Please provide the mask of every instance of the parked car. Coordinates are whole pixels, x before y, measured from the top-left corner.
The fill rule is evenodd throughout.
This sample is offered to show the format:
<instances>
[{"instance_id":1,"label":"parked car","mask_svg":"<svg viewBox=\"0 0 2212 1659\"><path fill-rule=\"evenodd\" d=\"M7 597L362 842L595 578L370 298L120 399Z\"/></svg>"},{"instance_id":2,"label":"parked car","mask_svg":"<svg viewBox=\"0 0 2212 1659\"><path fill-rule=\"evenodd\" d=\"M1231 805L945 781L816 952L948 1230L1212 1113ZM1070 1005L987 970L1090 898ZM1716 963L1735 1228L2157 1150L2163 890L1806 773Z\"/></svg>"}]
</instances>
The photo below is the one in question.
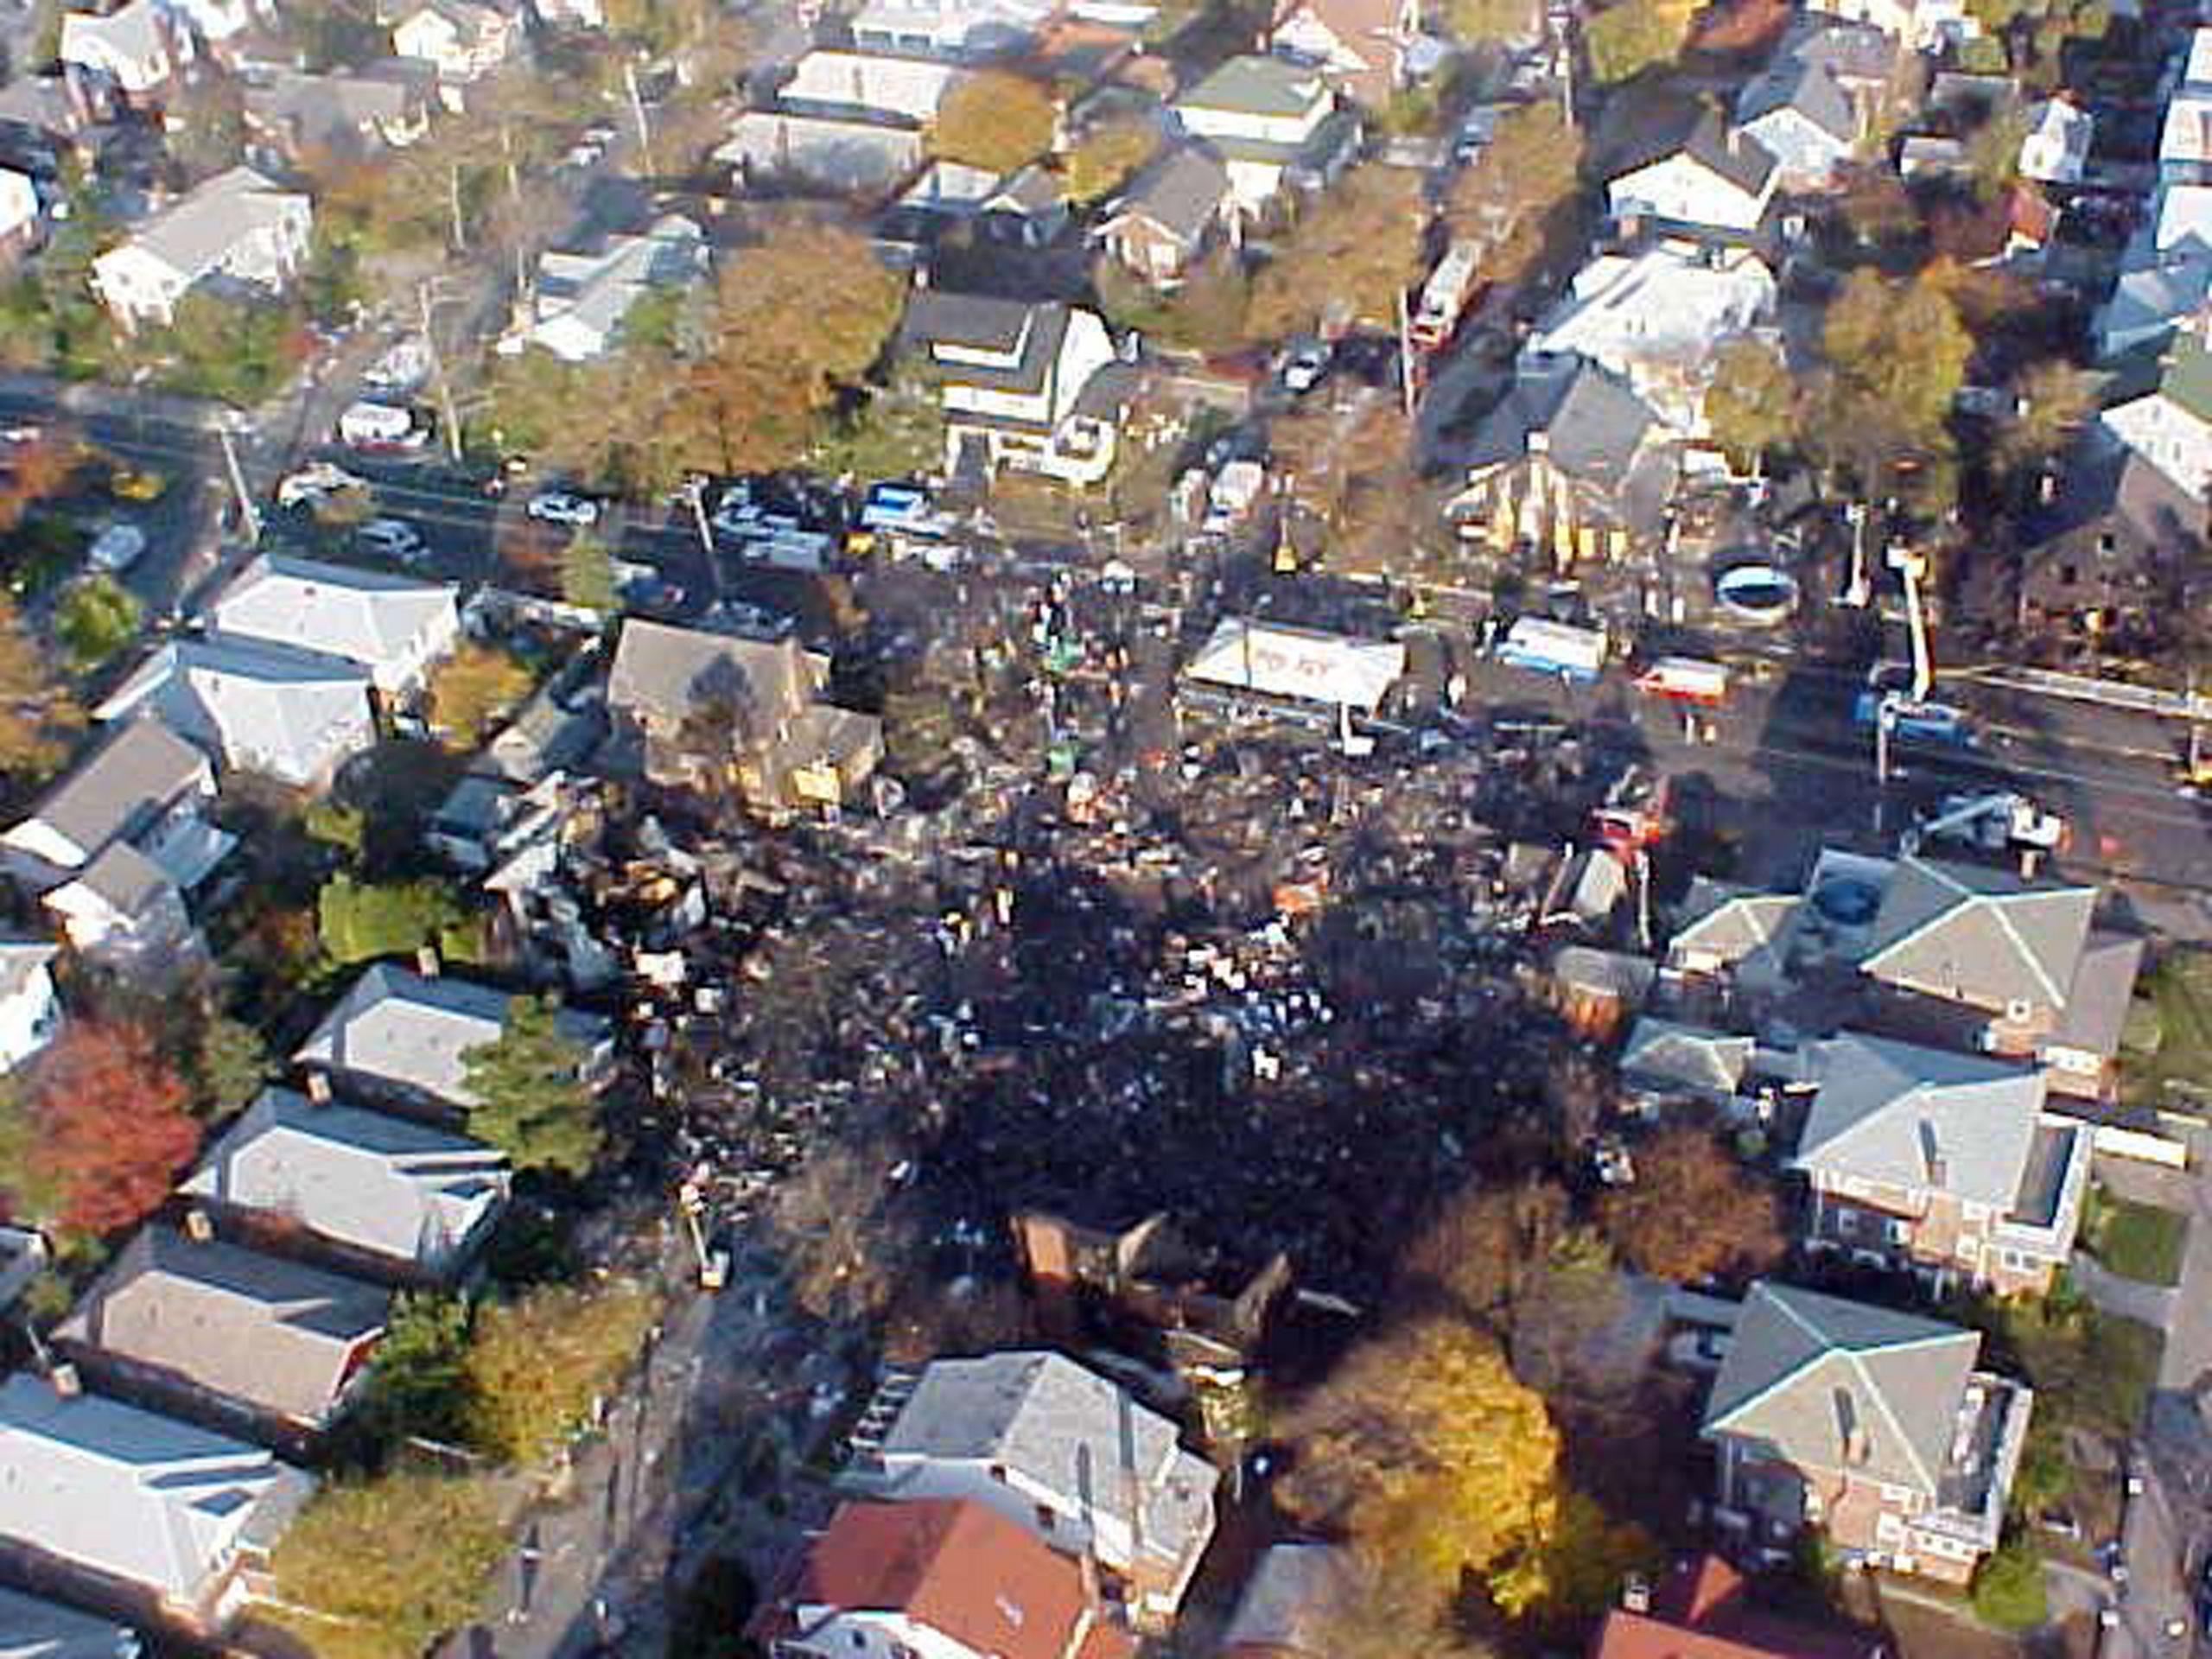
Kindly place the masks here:
<instances>
[{"instance_id":1,"label":"parked car","mask_svg":"<svg viewBox=\"0 0 2212 1659\"><path fill-rule=\"evenodd\" d=\"M92 569L105 572L121 572L133 566L147 550L147 535L134 524L117 524L105 528L92 540L87 557Z\"/></svg>"},{"instance_id":2,"label":"parked car","mask_svg":"<svg viewBox=\"0 0 2212 1659\"><path fill-rule=\"evenodd\" d=\"M1318 385L1325 374L1331 362L1332 350L1324 341L1308 341L1295 346L1285 359L1281 372L1282 382L1286 390L1295 396L1302 396Z\"/></svg>"},{"instance_id":3,"label":"parked car","mask_svg":"<svg viewBox=\"0 0 2212 1659\"><path fill-rule=\"evenodd\" d=\"M526 515L536 520L576 528L588 528L598 523L601 510L598 502L573 493L557 490L547 490L532 496L525 505Z\"/></svg>"},{"instance_id":4,"label":"parked car","mask_svg":"<svg viewBox=\"0 0 2212 1659\"><path fill-rule=\"evenodd\" d=\"M353 404L341 412L337 425L337 435L346 445L362 450L404 450L418 448L429 442L429 429L418 423L412 410L365 400Z\"/></svg>"},{"instance_id":5,"label":"parked car","mask_svg":"<svg viewBox=\"0 0 2212 1659\"><path fill-rule=\"evenodd\" d=\"M352 489L369 487L365 480L331 462L320 461L309 463L282 479L276 487L275 499L278 506L288 509L317 505L330 497Z\"/></svg>"},{"instance_id":6,"label":"parked car","mask_svg":"<svg viewBox=\"0 0 2212 1659\"><path fill-rule=\"evenodd\" d=\"M420 557L427 551L425 541L415 526L402 519L379 517L362 524L355 532L355 544L361 551L404 563Z\"/></svg>"}]
</instances>

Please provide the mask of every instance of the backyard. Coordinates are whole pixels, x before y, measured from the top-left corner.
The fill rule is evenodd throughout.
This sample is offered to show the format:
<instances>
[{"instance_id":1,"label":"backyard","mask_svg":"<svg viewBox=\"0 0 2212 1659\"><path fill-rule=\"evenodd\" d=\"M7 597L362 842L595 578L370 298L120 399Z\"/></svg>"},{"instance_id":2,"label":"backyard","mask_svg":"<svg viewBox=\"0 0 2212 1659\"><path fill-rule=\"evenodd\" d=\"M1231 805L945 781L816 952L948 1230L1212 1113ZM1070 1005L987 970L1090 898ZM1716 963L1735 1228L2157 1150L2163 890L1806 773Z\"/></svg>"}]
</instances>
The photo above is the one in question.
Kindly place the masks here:
<instances>
[{"instance_id":1,"label":"backyard","mask_svg":"<svg viewBox=\"0 0 2212 1659\"><path fill-rule=\"evenodd\" d=\"M2212 1078L2212 952L2177 949L2166 952L2140 978L2125 1030L2120 1059L2123 1096L2130 1103L2148 1108L2202 1108L2212 1094L2204 1079Z\"/></svg>"},{"instance_id":2,"label":"backyard","mask_svg":"<svg viewBox=\"0 0 2212 1659\"><path fill-rule=\"evenodd\" d=\"M2120 1197L2101 1185L2092 1187L2081 1231L2081 1243L2108 1273L2152 1286L2173 1287L2180 1281L2189 1217L2176 1211Z\"/></svg>"}]
</instances>

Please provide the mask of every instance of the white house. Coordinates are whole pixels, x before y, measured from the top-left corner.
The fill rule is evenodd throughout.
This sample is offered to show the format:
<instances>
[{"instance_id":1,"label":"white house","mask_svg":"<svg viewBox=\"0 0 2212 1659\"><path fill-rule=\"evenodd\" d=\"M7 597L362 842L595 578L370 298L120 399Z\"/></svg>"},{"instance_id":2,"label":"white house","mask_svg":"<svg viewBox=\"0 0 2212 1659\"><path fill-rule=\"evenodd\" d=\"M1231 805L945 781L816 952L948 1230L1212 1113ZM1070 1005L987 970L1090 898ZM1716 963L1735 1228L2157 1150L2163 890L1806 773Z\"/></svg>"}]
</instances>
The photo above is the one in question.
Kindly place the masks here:
<instances>
[{"instance_id":1,"label":"white house","mask_svg":"<svg viewBox=\"0 0 2212 1659\"><path fill-rule=\"evenodd\" d=\"M512 58L523 41L522 22L519 16L476 0L423 0L400 16L391 29L394 55L423 60L435 67L445 104L456 111L463 106L465 87L490 75Z\"/></svg>"},{"instance_id":2,"label":"white house","mask_svg":"<svg viewBox=\"0 0 2212 1659\"><path fill-rule=\"evenodd\" d=\"M2106 432L2162 474L2186 495L2201 501L2212 493L2212 354L2198 330L2184 327L2175 334L2171 353L2156 390L2104 410L2099 418Z\"/></svg>"},{"instance_id":3,"label":"white house","mask_svg":"<svg viewBox=\"0 0 2212 1659\"><path fill-rule=\"evenodd\" d=\"M1815 59L1785 56L1744 87L1734 110L1735 126L1776 157L1781 189L1801 193L1824 189L1833 181L1839 168L1851 157L1860 132L1853 98L1827 64Z\"/></svg>"},{"instance_id":4,"label":"white house","mask_svg":"<svg viewBox=\"0 0 2212 1659\"><path fill-rule=\"evenodd\" d=\"M154 714L174 730L212 752L228 768L260 773L295 787L315 788L326 785L342 760L371 747L377 739L371 679L365 671L342 658L214 638L179 638L156 650L93 713L104 721L143 711Z\"/></svg>"},{"instance_id":5,"label":"white house","mask_svg":"<svg viewBox=\"0 0 2212 1659\"><path fill-rule=\"evenodd\" d=\"M505 1155L466 1136L384 1114L270 1087L233 1122L177 1189L182 1198L252 1237L308 1243L338 1264L378 1277L436 1282L461 1270L506 1206L511 1177Z\"/></svg>"},{"instance_id":6,"label":"white house","mask_svg":"<svg viewBox=\"0 0 2212 1659\"><path fill-rule=\"evenodd\" d=\"M181 29L163 0L130 0L130 3L107 15L76 10L62 15L58 54L66 74L97 100L131 106L149 105L165 92L194 56L189 32Z\"/></svg>"},{"instance_id":7,"label":"white house","mask_svg":"<svg viewBox=\"0 0 2212 1659\"><path fill-rule=\"evenodd\" d=\"M124 241L92 260L92 289L124 330L171 322L176 305L200 283L218 279L263 292L279 292L288 285L307 258L313 218L311 200L304 194L285 190L251 168L238 167L215 176L136 228Z\"/></svg>"},{"instance_id":8,"label":"white house","mask_svg":"<svg viewBox=\"0 0 2212 1659\"><path fill-rule=\"evenodd\" d=\"M921 124L933 118L950 87L965 73L958 64L819 48L803 55L779 96L786 105L842 108Z\"/></svg>"},{"instance_id":9,"label":"white house","mask_svg":"<svg viewBox=\"0 0 2212 1659\"><path fill-rule=\"evenodd\" d=\"M637 302L650 292L681 289L699 280L708 269L708 252L701 226L684 216L671 214L659 219L641 235L609 237L599 251L590 253L550 251L541 255L527 320L500 340L496 349L510 356L536 346L569 362L585 362L604 355L618 340L622 325Z\"/></svg>"},{"instance_id":10,"label":"white house","mask_svg":"<svg viewBox=\"0 0 2212 1659\"><path fill-rule=\"evenodd\" d=\"M232 1626L250 1598L243 1574L266 1561L270 1547L314 1487L311 1478L257 1446L90 1394L67 1390L24 1371L0 1384L0 1543L35 1567L47 1583L73 1586L82 1595L143 1599L184 1629L206 1637L218 1637Z\"/></svg>"},{"instance_id":11,"label":"white house","mask_svg":"<svg viewBox=\"0 0 2212 1659\"><path fill-rule=\"evenodd\" d=\"M1777 300L1777 281L1762 257L1748 248L1711 249L1669 239L1650 245L1637 254L1600 254L1579 270L1567 292L1531 334L1522 350L1529 358L1576 353L1615 372L1668 423L1687 436L1703 433L1703 398L1719 349L1731 340L1773 321Z\"/></svg>"},{"instance_id":12,"label":"white house","mask_svg":"<svg viewBox=\"0 0 2212 1659\"><path fill-rule=\"evenodd\" d=\"M552 29L599 29L605 27L606 18L603 0L535 0L535 9L541 24Z\"/></svg>"},{"instance_id":13,"label":"white house","mask_svg":"<svg viewBox=\"0 0 2212 1659\"><path fill-rule=\"evenodd\" d=\"M59 947L40 941L0 941L0 1072L11 1071L48 1045L59 1032L62 1015L58 995L49 968Z\"/></svg>"},{"instance_id":14,"label":"white house","mask_svg":"<svg viewBox=\"0 0 2212 1659\"><path fill-rule=\"evenodd\" d=\"M279 554L264 554L252 561L205 609L205 620L212 637L291 648L340 658L367 671L372 684L386 699L420 690L432 666L455 648L461 630L455 587Z\"/></svg>"},{"instance_id":15,"label":"white house","mask_svg":"<svg viewBox=\"0 0 2212 1659\"><path fill-rule=\"evenodd\" d=\"M1916 50L1930 51L1978 37L1982 31L1962 0L1834 0L1821 9L1846 22L1869 23Z\"/></svg>"},{"instance_id":16,"label":"white house","mask_svg":"<svg viewBox=\"0 0 2212 1659\"><path fill-rule=\"evenodd\" d=\"M1647 219L1688 229L1747 235L1760 225L1780 182L1780 168L1774 155L1757 139L1726 124L1719 115L1707 111L1700 114L1688 131L1654 144L1649 157L1617 174L1607 184L1608 207L1615 220Z\"/></svg>"},{"instance_id":17,"label":"white house","mask_svg":"<svg viewBox=\"0 0 2212 1659\"><path fill-rule=\"evenodd\" d=\"M2027 131L2022 141L2018 164L2021 176L2038 182L2072 185L2082 181L2094 137L2094 116L2063 95L2039 101L2027 111Z\"/></svg>"},{"instance_id":18,"label":"white house","mask_svg":"<svg viewBox=\"0 0 2212 1659\"><path fill-rule=\"evenodd\" d=\"M1318 65L1349 96L1371 111L1380 111L1408 80L1407 48L1421 37L1419 8L1409 0L1278 0L1269 42L1274 51Z\"/></svg>"},{"instance_id":19,"label":"white house","mask_svg":"<svg viewBox=\"0 0 2212 1659\"><path fill-rule=\"evenodd\" d=\"M872 1497L977 1500L1060 1551L1087 1554L1128 1586L1128 1600L1148 1617L1169 1618L1179 1604L1214 1529L1217 1469L1179 1445L1175 1424L1135 1401L1122 1388L1058 1353L1038 1351L933 1360L909 1389L880 1402L890 1420L856 1445L847 1484Z\"/></svg>"},{"instance_id":20,"label":"white house","mask_svg":"<svg viewBox=\"0 0 2212 1659\"><path fill-rule=\"evenodd\" d=\"M851 16L850 26L855 44L865 52L971 62L1003 55L1028 45L1056 9L1048 0L868 0Z\"/></svg>"},{"instance_id":21,"label":"white house","mask_svg":"<svg viewBox=\"0 0 2212 1659\"><path fill-rule=\"evenodd\" d=\"M1338 108L1335 90L1320 69L1279 57L1248 55L1230 59L1173 101L1172 113L1183 132L1206 141L1225 165L1238 211L1250 217L1261 213L1287 186L1308 187L1326 183L1345 164L1357 136L1357 122Z\"/></svg>"},{"instance_id":22,"label":"white house","mask_svg":"<svg viewBox=\"0 0 2212 1659\"><path fill-rule=\"evenodd\" d=\"M38 188L29 175L12 168L0 168L0 260L24 251L35 240L42 220Z\"/></svg>"},{"instance_id":23,"label":"white house","mask_svg":"<svg viewBox=\"0 0 2212 1659\"><path fill-rule=\"evenodd\" d=\"M1116 350L1102 320L1090 311L1056 302L1043 304L925 289L912 299L901 329L905 345L929 357L947 423L948 469L952 472L1033 471L1080 485L1098 482L1112 467L1120 420Z\"/></svg>"},{"instance_id":24,"label":"white house","mask_svg":"<svg viewBox=\"0 0 2212 1659\"><path fill-rule=\"evenodd\" d=\"M2159 180L2165 184L2212 185L2212 86L2187 85L2176 92L2168 103L2161 125L2158 160Z\"/></svg>"}]
</instances>

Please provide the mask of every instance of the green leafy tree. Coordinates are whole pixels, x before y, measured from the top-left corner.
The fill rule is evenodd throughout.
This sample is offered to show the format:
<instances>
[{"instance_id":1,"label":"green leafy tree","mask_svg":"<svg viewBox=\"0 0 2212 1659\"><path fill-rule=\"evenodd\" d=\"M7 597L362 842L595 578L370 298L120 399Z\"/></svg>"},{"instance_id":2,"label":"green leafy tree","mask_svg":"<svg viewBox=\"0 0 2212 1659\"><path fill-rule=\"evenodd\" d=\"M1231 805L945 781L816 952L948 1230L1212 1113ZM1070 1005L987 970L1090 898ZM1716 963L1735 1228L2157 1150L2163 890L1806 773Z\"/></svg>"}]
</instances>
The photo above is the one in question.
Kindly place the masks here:
<instances>
[{"instance_id":1,"label":"green leafy tree","mask_svg":"<svg viewBox=\"0 0 2212 1659\"><path fill-rule=\"evenodd\" d=\"M360 1427L377 1440L390 1446L414 1437L446 1444L464 1444L467 1435L473 1389L467 1369L472 1318L467 1302L460 1297L428 1292L403 1294L395 1300L365 1386L359 1415Z\"/></svg>"},{"instance_id":2,"label":"green leafy tree","mask_svg":"<svg viewBox=\"0 0 2212 1659\"><path fill-rule=\"evenodd\" d=\"M519 996L512 1001L501 1035L492 1042L467 1051L463 1056L465 1085L473 1103L467 1116L469 1133L506 1153L518 1169L548 1169L580 1178L590 1169L602 1141L593 1092L581 1076L588 1057L584 1046L561 1027L559 1005L549 997Z\"/></svg>"},{"instance_id":3,"label":"green leafy tree","mask_svg":"<svg viewBox=\"0 0 2212 1659\"><path fill-rule=\"evenodd\" d=\"M348 965L388 957L410 955L427 945L445 946L467 943L468 913L449 887L431 878L381 883L364 882L342 871L326 880L317 898L318 933L323 950L333 962ZM467 957L474 953L465 949L453 954Z\"/></svg>"},{"instance_id":4,"label":"green leafy tree","mask_svg":"<svg viewBox=\"0 0 2212 1659\"><path fill-rule=\"evenodd\" d=\"M1417 276L1427 219L1419 176L1408 169L1371 164L1352 169L1319 200L1253 283L1249 331L1259 339L1275 339L1318 328L1325 321L1393 324L1402 298Z\"/></svg>"},{"instance_id":5,"label":"green leafy tree","mask_svg":"<svg viewBox=\"0 0 2212 1659\"><path fill-rule=\"evenodd\" d=\"M1154 157L1162 142L1157 124L1135 115L1102 122L1087 131L1067 155L1065 166L1066 196L1078 204L1088 205L1109 197Z\"/></svg>"},{"instance_id":6,"label":"green leafy tree","mask_svg":"<svg viewBox=\"0 0 2212 1659\"><path fill-rule=\"evenodd\" d=\"M518 658L499 647L471 643L465 645L432 672L428 699L432 724L449 747L464 751L474 749L488 736L493 725L529 696L532 687L531 676ZM564 582L569 570L564 558L563 569ZM612 587L611 569L607 579Z\"/></svg>"},{"instance_id":7,"label":"green leafy tree","mask_svg":"<svg viewBox=\"0 0 2212 1659\"><path fill-rule=\"evenodd\" d=\"M588 1288L557 1286L539 1287L513 1302L490 1304L479 1310L467 1356L468 1439L489 1454L512 1463L531 1463L544 1456L585 1422L594 1398L608 1390L636 1357L658 1313L651 1294L633 1284L615 1283Z\"/></svg>"},{"instance_id":8,"label":"green leafy tree","mask_svg":"<svg viewBox=\"0 0 2212 1659\"><path fill-rule=\"evenodd\" d=\"M1901 487L1901 480L1933 471L1933 462L1949 463L1948 416L1973 349L1973 340L1943 286L1943 275L1934 268L1901 283L1862 268L1851 275L1823 317L1822 345L1832 370L1820 392L1821 423L1813 432L1830 467L1855 473L1861 488L1871 493Z\"/></svg>"},{"instance_id":9,"label":"green leafy tree","mask_svg":"<svg viewBox=\"0 0 2212 1659\"><path fill-rule=\"evenodd\" d=\"M416 1659L446 1633L475 1619L493 1573L507 1551L500 1489L489 1478L396 1470L371 1479L326 1482L283 1533L270 1562L277 1592L270 1617L305 1638L321 1659Z\"/></svg>"},{"instance_id":10,"label":"green leafy tree","mask_svg":"<svg viewBox=\"0 0 2212 1659\"><path fill-rule=\"evenodd\" d=\"M1235 251L1223 246L1205 256L1173 291L1161 294L1109 257L1102 256L1093 270L1094 289L1102 313L1116 327L1175 347L1206 353L1230 353L1250 343L1251 286Z\"/></svg>"},{"instance_id":11,"label":"green leafy tree","mask_svg":"<svg viewBox=\"0 0 2212 1659\"><path fill-rule=\"evenodd\" d=\"M585 531L574 537L561 556L562 597L566 603L607 614L617 607L617 595L613 556L604 540Z\"/></svg>"},{"instance_id":12,"label":"green leafy tree","mask_svg":"<svg viewBox=\"0 0 2212 1659\"><path fill-rule=\"evenodd\" d=\"M265 1040L254 1027L228 1015L215 1014L198 1022L191 1071L195 1096L204 1116L223 1116L248 1105L274 1073Z\"/></svg>"},{"instance_id":13,"label":"green leafy tree","mask_svg":"<svg viewBox=\"0 0 2212 1659\"><path fill-rule=\"evenodd\" d=\"M990 68L963 77L947 91L931 125L929 140L931 152L941 158L1003 174L1043 155L1052 143L1057 119L1057 107L1050 89L1037 80L1007 71Z\"/></svg>"},{"instance_id":14,"label":"green leafy tree","mask_svg":"<svg viewBox=\"0 0 2212 1659\"><path fill-rule=\"evenodd\" d=\"M73 582L63 595L55 611L54 631L74 666L82 671L94 668L111 659L136 637L143 616L139 601L111 575L97 572Z\"/></svg>"},{"instance_id":15,"label":"green leafy tree","mask_svg":"<svg viewBox=\"0 0 2212 1659\"><path fill-rule=\"evenodd\" d=\"M194 291L177 304L171 324L157 342L175 359L163 379L175 390L245 407L260 404L288 377L299 360L298 318L289 306L234 300L204 291Z\"/></svg>"},{"instance_id":16,"label":"green leafy tree","mask_svg":"<svg viewBox=\"0 0 2212 1659\"><path fill-rule=\"evenodd\" d=\"M2065 448L2097 410L2101 383L2098 374L2061 359L2048 359L2027 365L2013 382L2014 407L1998 431L1993 454L2001 469L2009 474L2028 474Z\"/></svg>"},{"instance_id":17,"label":"green leafy tree","mask_svg":"<svg viewBox=\"0 0 2212 1659\"><path fill-rule=\"evenodd\" d=\"M1713 378L1706 395L1704 411L1714 442L1739 465L1755 463L1763 456L1788 448L1796 435L1798 418L1798 385L1778 347L1756 338L1745 337L1728 342L1716 356Z\"/></svg>"}]
</instances>

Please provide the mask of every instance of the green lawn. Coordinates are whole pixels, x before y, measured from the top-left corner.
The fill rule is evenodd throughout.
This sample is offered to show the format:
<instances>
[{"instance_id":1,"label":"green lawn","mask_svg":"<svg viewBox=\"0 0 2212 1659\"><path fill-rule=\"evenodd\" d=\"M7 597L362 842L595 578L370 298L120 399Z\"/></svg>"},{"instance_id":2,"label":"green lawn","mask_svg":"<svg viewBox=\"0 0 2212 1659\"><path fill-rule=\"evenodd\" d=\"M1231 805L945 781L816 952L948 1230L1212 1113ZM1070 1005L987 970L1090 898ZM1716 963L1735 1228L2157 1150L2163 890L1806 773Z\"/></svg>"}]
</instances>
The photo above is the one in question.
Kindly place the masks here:
<instances>
[{"instance_id":1,"label":"green lawn","mask_svg":"<svg viewBox=\"0 0 2212 1659\"><path fill-rule=\"evenodd\" d=\"M2189 1220L2181 1213L2122 1198L2098 1186L2092 1189L2082 1230L2083 1244L2107 1270L2120 1276L2156 1286L2171 1287L2179 1283Z\"/></svg>"},{"instance_id":2,"label":"green lawn","mask_svg":"<svg viewBox=\"0 0 2212 1659\"><path fill-rule=\"evenodd\" d=\"M2140 979L2124 1035L2120 1058L2123 1094L2130 1102L2151 1107L2201 1106L2212 1101L2212 952L2177 949L2167 951Z\"/></svg>"},{"instance_id":3,"label":"green lawn","mask_svg":"<svg viewBox=\"0 0 2212 1659\"><path fill-rule=\"evenodd\" d=\"M2124 1440L2137 1433L2158 1375L2163 1348L2163 1333L2144 1323L2100 1311L2063 1287L2039 1303L2024 1300L2002 1306L1988 1330L2000 1351L1993 1357L2037 1389L2036 1417L2054 1430L2070 1427Z\"/></svg>"}]
</instances>

